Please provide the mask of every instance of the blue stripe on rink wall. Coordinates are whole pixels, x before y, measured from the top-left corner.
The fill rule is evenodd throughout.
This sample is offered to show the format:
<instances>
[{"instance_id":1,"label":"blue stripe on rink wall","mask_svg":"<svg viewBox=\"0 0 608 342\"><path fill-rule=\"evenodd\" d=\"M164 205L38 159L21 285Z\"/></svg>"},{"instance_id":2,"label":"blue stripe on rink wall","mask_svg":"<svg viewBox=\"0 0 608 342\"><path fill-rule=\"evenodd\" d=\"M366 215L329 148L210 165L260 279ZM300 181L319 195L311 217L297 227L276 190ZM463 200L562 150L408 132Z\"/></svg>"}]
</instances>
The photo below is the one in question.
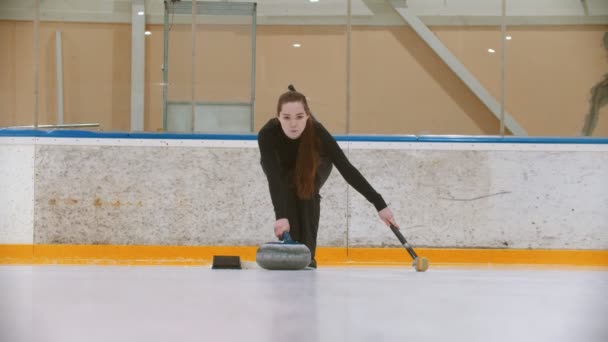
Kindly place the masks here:
<instances>
[{"instance_id":1,"label":"blue stripe on rink wall","mask_svg":"<svg viewBox=\"0 0 608 342\"><path fill-rule=\"evenodd\" d=\"M456 143L504 143L527 144L608 144L608 138L592 137L553 137L485 136L447 135L423 135L419 136L413 135L335 135L336 140L348 142L411 142ZM139 132L135 133L123 132L100 132L80 130L44 130L22 129L0 129L0 137L28 137L51 138L83 138L106 139L159 139L190 140L257 140L257 134L199 134Z\"/></svg>"}]
</instances>

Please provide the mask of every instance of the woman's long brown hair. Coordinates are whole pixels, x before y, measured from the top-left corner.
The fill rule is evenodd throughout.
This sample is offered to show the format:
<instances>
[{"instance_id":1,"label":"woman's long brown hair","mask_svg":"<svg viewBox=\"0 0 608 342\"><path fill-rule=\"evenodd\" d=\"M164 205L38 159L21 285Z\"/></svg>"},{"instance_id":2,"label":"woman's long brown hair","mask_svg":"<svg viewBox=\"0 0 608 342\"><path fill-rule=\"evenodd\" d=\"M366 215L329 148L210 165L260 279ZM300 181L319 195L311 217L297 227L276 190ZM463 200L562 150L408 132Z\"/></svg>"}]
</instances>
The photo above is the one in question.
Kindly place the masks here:
<instances>
[{"instance_id":1,"label":"woman's long brown hair","mask_svg":"<svg viewBox=\"0 0 608 342\"><path fill-rule=\"evenodd\" d=\"M295 167L294 177L298 198L303 199L311 199L315 191L315 179L319 161L318 141L314 130L313 119L306 98L303 94L296 91L294 87L290 85L289 88L291 90L283 94L279 98L277 108L277 115L279 117L283 104L293 102L301 102L308 117L305 128L300 137L300 142Z\"/></svg>"}]
</instances>

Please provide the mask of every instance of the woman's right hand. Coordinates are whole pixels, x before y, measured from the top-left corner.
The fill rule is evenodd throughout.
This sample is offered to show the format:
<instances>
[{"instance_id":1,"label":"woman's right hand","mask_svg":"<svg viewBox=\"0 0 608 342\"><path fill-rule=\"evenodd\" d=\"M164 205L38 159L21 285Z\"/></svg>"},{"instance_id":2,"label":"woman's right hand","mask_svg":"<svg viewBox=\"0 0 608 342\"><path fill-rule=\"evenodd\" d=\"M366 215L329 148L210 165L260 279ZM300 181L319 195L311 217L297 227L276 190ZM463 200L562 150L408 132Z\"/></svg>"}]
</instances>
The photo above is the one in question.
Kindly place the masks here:
<instances>
[{"instance_id":1,"label":"woman's right hand","mask_svg":"<svg viewBox=\"0 0 608 342\"><path fill-rule=\"evenodd\" d=\"M275 236L279 239L281 239L285 231L289 231L290 227L289 222L287 218L281 218L276 221L274 225L274 230Z\"/></svg>"}]
</instances>

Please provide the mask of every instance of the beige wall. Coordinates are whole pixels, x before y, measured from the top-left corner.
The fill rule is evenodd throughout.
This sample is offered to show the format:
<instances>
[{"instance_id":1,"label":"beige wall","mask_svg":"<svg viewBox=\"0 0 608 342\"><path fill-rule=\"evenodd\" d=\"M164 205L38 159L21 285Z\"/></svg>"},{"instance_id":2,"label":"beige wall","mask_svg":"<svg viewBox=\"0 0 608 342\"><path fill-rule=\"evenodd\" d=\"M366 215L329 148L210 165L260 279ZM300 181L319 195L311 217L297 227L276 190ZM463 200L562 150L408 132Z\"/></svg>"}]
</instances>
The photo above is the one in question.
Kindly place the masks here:
<instances>
[{"instance_id":1,"label":"beige wall","mask_svg":"<svg viewBox=\"0 0 608 342\"><path fill-rule=\"evenodd\" d=\"M416 34L407 27L377 27L355 26L352 33L351 104L350 132L357 133L400 134L498 134L498 121ZM601 43L608 26L516 27L508 29L513 38L507 45L506 110L532 135L578 135L587 110L590 88L608 72L608 57ZM55 123L56 112L55 59L55 30L61 30L63 39L65 123L99 122L104 130L129 131L131 27L127 24L92 24L43 22L40 27L40 124ZM334 133L344 133L346 129L346 31L344 26L261 26L257 26L256 82L256 130L274 114L276 97L292 82L309 97L313 112ZM195 99L201 101L248 101L250 89L249 26L201 26L197 38L196 90ZM31 22L4 21L0 26L0 65L0 126L32 124L33 120L33 26ZM433 32L493 95L500 101L500 29L496 27L432 27ZM162 26L151 25L152 36L146 36L145 130L154 131L162 127L162 81L163 41ZM173 25L170 43L170 99L188 101L191 97L191 34L189 25ZM608 136L608 108L603 108L594 136ZM298 49L291 47L295 41L303 45ZM497 51L492 55L486 51L490 46Z\"/></svg>"}]
</instances>

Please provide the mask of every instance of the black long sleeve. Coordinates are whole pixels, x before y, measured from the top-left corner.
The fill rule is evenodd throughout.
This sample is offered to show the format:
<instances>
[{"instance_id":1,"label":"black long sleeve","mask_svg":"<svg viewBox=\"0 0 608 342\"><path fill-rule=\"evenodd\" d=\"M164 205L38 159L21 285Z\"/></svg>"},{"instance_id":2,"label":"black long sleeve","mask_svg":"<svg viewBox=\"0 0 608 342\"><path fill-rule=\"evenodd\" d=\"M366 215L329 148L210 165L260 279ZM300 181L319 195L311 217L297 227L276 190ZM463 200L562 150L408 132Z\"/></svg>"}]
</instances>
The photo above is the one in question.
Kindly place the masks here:
<instances>
[{"instance_id":1,"label":"black long sleeve","mask_svg":"<svg viewBox=\"0 0 608 342\"><path fill-rule=\"evenodd\" d=\"M276 118L271 120L259 131L258 141L261 157L261 163L268 180L271 197L277 219L287 217L287 209L286 205L289 185L288 174L295 166L299 144L299 139L291 140L284 135L280 126L280 122ZM350 162L336 141L320 122L314 121L315 134L320 140L320 153L328 157L346 181L369 201L379 211L388 207L380 194L376 192L363 176Z\"/></svg>"},{"instance_id":2,"label":"black long sleeve","mask_svg":"<svg viewBox=\"0 0 608 342\"><path fill-rule=\"evenodd\" d=\"M260 131L258 135L258 144L261 156L261 163L264 171L267 177L272 202L274 207L276 220L287 217L288 174L288 172L282 168L277 146L276 132L273 132L272 127L267 124Z\"/></svg>"},{"instance_id":3,"label":"black long sleeve","mask_svg":"<svg viewBox=\"0 0 608 342\"><path fill-rule=\"evenodd\" d=\"M331 134L324 128L322 124L317 123L316 128L316 134L320 139L324 148L324 150L345 180L371 203L375 206L375 208L379 211L387 207L385 202L381 195L374 190L374 189L358 170L350 162Z\"/></svg>"}]
</instances>

